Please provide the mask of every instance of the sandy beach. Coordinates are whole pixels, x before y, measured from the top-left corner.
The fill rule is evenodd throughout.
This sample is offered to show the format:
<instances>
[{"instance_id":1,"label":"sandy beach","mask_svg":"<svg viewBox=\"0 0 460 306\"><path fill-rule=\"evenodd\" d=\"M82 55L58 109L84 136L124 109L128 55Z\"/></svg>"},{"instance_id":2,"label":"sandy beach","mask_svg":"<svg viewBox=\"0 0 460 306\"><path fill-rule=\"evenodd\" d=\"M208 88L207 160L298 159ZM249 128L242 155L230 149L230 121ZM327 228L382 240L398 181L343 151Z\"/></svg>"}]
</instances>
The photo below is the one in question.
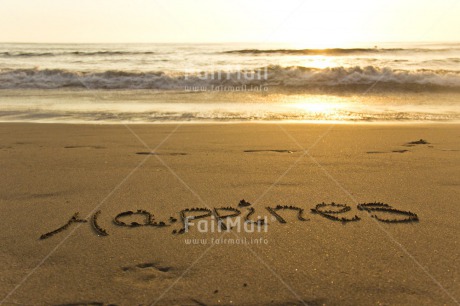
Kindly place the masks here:
<instances>
[{"instance_id":1,"label":"sandy beach","mask_svg":"<svg viewBox=\"0 0 460 306\"><path fill-rule=\"evenodd\" d=\"M406 305L456 305L460 299L459 216L458 199L459 193L460 137L458 124L338 124L236 124L94 125L2 123L0 127L1 145L0 237L2 242L0 253L0 300L5 305ZM252 233L233 229L229 232L201 232L195 224L182 234L181 214L195 215L221 207L221 216L238 211L244 216L253 210L250 220L267 217L266 231ZM396 210L390 211L383 206L369 206L369 211L357 209L360 203L386 203ZM66 224L78 212L67 228L39 239L42 235L50 233ZM303 221L299 220L296 209L283 209L285 205L303 209ZM286 223L273 217L266 207L271 207ZM250 203L238 206L242 199ZM184 211L193 208L203 209L198 211Z\"/></svg>"},{"instance_id":2,"label":"sandy beach","mask_svg":"<svg viewBox=\"0 0 460 306\"><path fill-rule=\"evenodd\" d=\"M0 63L0 306L327 306L460 305L460 18L460 5L453 0L389 1L266 1L262 0L74 1L3 0L0 17Z\"/></svg>"}]
</instances>

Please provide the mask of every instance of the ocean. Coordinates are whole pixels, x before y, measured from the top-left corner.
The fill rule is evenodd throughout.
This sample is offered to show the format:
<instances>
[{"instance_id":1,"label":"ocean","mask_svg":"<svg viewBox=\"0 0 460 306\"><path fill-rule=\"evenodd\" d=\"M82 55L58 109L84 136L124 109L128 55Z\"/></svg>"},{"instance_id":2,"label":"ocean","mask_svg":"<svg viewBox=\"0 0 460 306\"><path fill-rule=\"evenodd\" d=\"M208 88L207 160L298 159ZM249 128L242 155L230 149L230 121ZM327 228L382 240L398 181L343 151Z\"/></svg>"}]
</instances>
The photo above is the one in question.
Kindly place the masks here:
<instances>
[{"instance_id":1,"label":"ocean","mask_svg":"<svg viewBox=\"0 0 460 306\"><path fill-rule=\"evenodd\" d=\"M0 121L5 122L115 123L221 122L459 122L460 116L460 43L407 43L363 44L345 48L312 49L298 48L284 44L231 44L0 44Z\"/></svg>"}]
</instances>

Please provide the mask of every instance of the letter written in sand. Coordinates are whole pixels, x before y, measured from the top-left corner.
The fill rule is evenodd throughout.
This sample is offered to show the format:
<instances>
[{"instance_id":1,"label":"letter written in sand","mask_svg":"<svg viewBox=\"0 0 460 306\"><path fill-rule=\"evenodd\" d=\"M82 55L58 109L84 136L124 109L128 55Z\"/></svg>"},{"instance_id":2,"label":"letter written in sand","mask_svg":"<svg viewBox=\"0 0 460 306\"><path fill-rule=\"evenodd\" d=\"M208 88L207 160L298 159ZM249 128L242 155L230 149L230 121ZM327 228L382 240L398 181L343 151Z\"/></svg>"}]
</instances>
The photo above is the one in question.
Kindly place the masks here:
<instances>
[{"instance_id":1,"label":"letter written in sand","mask_svg":"<svg viewBox=\"0 0 460 306\"><path fill-rule=\"evenodd\" d=\"M345 204L337 204L333 202L331 204L321 203L322 204L317 204L315 208L310 210L314 213L318 214L321 216L334 221L339 221L343 223L351 222L360 220L360 219L356 214L353 218L340 217L337 215L345 213L351 210L351 207Z\"/></svg>"},{"instance_id":2,"label":"letter written in sand","mask_svg":"<svg viewBox=\"0 0 460 306\"><path fill-rule=\"evenodd\" d=\"M389 223L405 223L418 222L419 220L417 214L409 211L404 211L395 209L391 206L387 204L378 202L373 202L375 203L370 203L358 204L357 208L362 211L366 211L371 214L371 217L376 219L379 221ZM385 218L384 216L389 214L403 216L406 217L401 219L397 218ZM379 213L381 214L374 214Z\"/></svg>"},{"instance_id":3,"label":"letter written in sand","mask_svg":"<svg viewBox=\"0 0 460 306\"><path fill-rule=\"evenodd\" d=\"M288 210L297 211L297 219L300 221L307 221L310 219L305 219L303 216L304 209L302 209L298 207L290 205L286 205L282 206L283 205L278 205L274 208L268 207L266 207L267 211L271 214L281 223L287 223L285 219L280 216L277 212L278 211L283 210Z\"/></svg>"},{"instance_id":4,"label":"letter written in sand","mask_svg":"<svg viewBox=\"0 0 460 306\"><path fill-rule=\"evenodd\" d=\"M210 209L206 208L190 208L192 209L186 208L188 209L181 210L180 214L183 227L178 231L174 230L173 229L173 234L183 234L188 231L189 226L193 225L193 223L189 221L204 218L208 217L212 215L212 211ZM199 215L195 214L198 213L203 213Z\"/></svg>"},{"instance_id":5,"label":"letter written in sand","mask_svg":"<svg viewBox=\"0 0 460 306\"><path fill-rule=\"evenodd\" d=\"M114 218L113 223L118 226L127 227L131 227L131 228L135 227L148 226L159 227L163 227L168 226L164 221L156 222L155 223L153 214L143 209L140 209L136 211L128 211L120 213ZM134 220L134 221L127 223L125 221L121 221L131 218L140 218L144 219L140 223Z\"/></svg>"},{"instance_id":6,"label":"letter written in sand","mask_svg":"<svg viewBox=\"0 0 460 306\"><path fill-rule=\"evenodd\" d=\"M74 223L85 223L89 221L82 219L79 218L79 212L76 212L68 221L67 223L57 229L47 233L40 236L40 239L46 239L51 237L67 229Z\"/></svg>"},{"instance_id":7,"label":"letter written in sand","mask_svg":"<svg viewBox=\"0 0 460 306\"><path fill-rule=\"evenodd\" d=\"M219 208L214 208L214 214L217 220L221 230L227 230L227 225L223 222L229 218L240 216L239 215L242 213L238 209L230 207L223 207ZM221 211L227 211L232 213L230 213L225 215L220 212Z\"/></svg>"},{"instance_id":8,"label":"letter written in sand","mask_svg":"<svg viewBox=\"0 0 460 306\"><path fill-rule=\"evenodd\" d=\"M74 223L87 223L88 221L84 219L79 218L79 212L76 212L69 220L67 223L55 230L47 233L40 236L40 239L46 239L51 237L67 229ZM98 218L101 212L100 210L99 210L95 212L91 218L90 222L93 228L93 229L98 236L107 236L109 235L106 230L101 227L98 223Z\"/></svg>"}]
</instances>

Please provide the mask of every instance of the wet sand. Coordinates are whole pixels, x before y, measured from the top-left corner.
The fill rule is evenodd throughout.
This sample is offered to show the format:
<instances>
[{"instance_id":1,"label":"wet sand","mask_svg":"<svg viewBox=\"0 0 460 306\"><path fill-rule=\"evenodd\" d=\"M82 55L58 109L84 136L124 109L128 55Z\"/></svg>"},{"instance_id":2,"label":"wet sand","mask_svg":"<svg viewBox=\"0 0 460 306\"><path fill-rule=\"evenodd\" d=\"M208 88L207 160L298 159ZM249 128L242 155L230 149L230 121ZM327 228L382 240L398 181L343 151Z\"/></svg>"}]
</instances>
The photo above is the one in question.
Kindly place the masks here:
<instances>
[{"instance_id":1,"label":"wet sand","mask_svg":"<svg viewBox=\"0 0 460 306\"><path fill-rule=\"evenodd\" d=\"M460 147L459 125L453 124L348 124L331 126L327 124L220 124L150 125L74 125L1 123L0 128L0 182L0 240L0 300L5 305L371 305L455 305L460 299L459 191ZM266 216L266 232L239 232L235 227L229 232L200 232L196 224L183 234L181 215L205 215L225 215L240 213L239 217L253 221Z\"/></svg>"}]
</instances>

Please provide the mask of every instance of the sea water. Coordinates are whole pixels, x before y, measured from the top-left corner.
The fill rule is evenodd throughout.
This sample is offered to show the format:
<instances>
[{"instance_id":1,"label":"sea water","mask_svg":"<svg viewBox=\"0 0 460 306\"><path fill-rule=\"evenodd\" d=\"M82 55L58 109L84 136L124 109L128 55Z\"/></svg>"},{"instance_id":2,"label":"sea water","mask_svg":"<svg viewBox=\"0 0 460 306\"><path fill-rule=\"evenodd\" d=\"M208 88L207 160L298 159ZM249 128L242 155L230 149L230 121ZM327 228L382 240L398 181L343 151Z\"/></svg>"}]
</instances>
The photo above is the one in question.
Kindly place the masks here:
<instances>
[{"instance_id":1,"label":"sea water","mask_svg":"<svg viewBox=\"0 0 460 306\"><path fill-rule=\"evenodd\" d=\"M410 43L362 44L346 48L312 49L296 48L283 44L233 44L0 44L0 121L31 122L128 123L207 122L264 122L277 121L300 122L308 121L319 122L457 122L460 118L460 43Z\"/></svg>"}]
</instances>

